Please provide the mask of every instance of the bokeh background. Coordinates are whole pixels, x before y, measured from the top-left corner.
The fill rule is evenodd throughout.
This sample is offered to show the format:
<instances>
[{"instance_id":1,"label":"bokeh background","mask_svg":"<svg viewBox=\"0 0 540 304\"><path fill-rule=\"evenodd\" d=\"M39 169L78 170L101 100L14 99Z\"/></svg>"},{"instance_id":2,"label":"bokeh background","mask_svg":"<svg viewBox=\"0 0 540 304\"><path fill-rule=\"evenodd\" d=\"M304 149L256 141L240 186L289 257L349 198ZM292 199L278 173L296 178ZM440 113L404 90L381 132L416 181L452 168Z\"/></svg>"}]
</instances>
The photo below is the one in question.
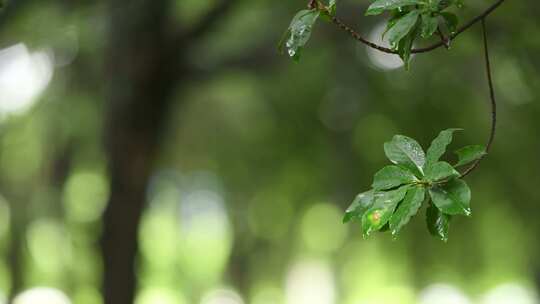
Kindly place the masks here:
<instances>
[{"instance_id":1,"label":"bokeh background","mask_svg":"<svg viewBox=\"0 0 540 304\"><path fill-rule=\"evenodd\" d=\"M355 195L369 187L373 173L387 163L381 146L396 133L411 136L426 147L442 128L459 127L466 130L458 134L452 148L486 142L490 115L479 25L454 40L450 51L442 49L412 58L412 70L406 73L397 57L369 51L330 24L320 22L299 64L277 53L276 44L294 13L305 6L307 1L115 0L104 1L10 0L0 15L0 303L33 304L191 304L414 304L537 304L540 281L540 190L540 60L540 25L537 21L540 2L534 0L508 1L487 19L500 118L492 153L468 179L473 192L473 217L453 220L448 244L428 236L422 209L395 241L389 234L377 234L364 241L358 224L342 225L341 216ZM378 41L385 17L362 17L370 0L342 0L337 14L368 37ZM493 3L487 0L469 0L460 14L463 22Z\"/></svg>"}]
</instances>

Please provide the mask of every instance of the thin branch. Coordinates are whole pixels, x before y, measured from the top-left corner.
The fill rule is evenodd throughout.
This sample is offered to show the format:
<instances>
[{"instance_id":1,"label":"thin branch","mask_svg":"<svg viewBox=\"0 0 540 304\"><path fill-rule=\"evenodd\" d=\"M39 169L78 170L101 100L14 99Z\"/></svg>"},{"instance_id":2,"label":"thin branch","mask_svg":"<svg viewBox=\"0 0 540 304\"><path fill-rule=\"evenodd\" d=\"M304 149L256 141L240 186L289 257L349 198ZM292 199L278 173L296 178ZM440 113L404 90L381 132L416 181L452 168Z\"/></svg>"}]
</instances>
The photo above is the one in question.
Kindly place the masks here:
<instances>
[{"instance_id":1,"label":"thin branch","mask_svg":"<svg viewBox=\"0 0 540 304\"><path fill-rule=\"evenodd\" d=\"M437 32L446 49L449 49L450 47L450 42L449 40L444 34L440 28L439 26L437 29Z\"/></svg>"},{"instance_id":2,"label":"thin branch","mask_svg":"<svg viewBox=\"0 0 540 304\"><path fill-rule=\"evenodd\" d=\"M379 45L368 40L364 38L357 32L353 29L334 16L331 20L336 25L340 28L348 33L351 37L372 48L386 53L397 54L397 52L389 48Z\"/></svg>"},{"instance_id":3,"label":"thin branch","mask_svg":"<svg viewBox=\"0 0 540 304\"><path fill-rule=\"evenodd\" d=\"M352 37L357 40L369 47L376 49L382 52L393 54L397 54L397 51L391 49L377 44L370 41L366 39L361 35L349 26L344 23L336 17L332 17L332 22L340 28L348 33ZM486 9L483 13L472 19L460 28L454 33L449 36L447 40L449 42L478 22L481 21L490 14L506 0L498 0L498 1ZM410 52L414 53L423 53L431 51L445 45L445 41L440 41L428 47L414 49Z\"/></svg>"},{"instance_id":4,"label":"thin branch","mask_svg":"<svg viewBox=\"0 0 540 304\"><path fill-rule=\"evenodd\" d=\"M497 115L497 107L492 77L491 67L489 53L487 33L486 26L485 17L481 19L483 35L484 45L484 50L485 64L488 83L489 89L491 108L491 128L488 140L486 146L486 152L489 152L493 143L495 136L496 131ZM461 178L465 177L473 171L479 164L483 157L482 157L477 160L467 169L461 174Z\"/></svg>"}]
</instances>

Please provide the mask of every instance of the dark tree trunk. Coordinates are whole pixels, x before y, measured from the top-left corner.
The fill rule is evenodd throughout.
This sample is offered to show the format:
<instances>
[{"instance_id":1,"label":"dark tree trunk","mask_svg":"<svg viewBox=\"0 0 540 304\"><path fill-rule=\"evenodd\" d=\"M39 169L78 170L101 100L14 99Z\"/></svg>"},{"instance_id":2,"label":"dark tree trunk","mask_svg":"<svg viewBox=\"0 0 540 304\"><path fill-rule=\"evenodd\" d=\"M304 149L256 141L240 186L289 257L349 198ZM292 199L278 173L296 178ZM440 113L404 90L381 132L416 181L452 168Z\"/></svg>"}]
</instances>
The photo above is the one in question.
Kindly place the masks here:
<instances>
[{"instance_id":1,"label":"dark tree trunk","mask_svg":"<svg viewBox=\"0 0 540 304\"><path fill-rule=\"evenodd\" d=\"M26 205L27 200L16 200L12 197L10 201L10 235L9 250L7 256L9 267L11 286L8 298L11 302L18 293L22 290L24 283L24 276L23 251L24 240L26 224L27 224ZM20 204L24 201L24 205Z\"/></svg>"},{"instance_id":2,"label":"dark tree trunk","mask_svg":"<svg viewBox=\"0 0 540 304\"><path fill-rule=\"evenodd\" d=\"M109 0L111 13L109 44L107 55L107 75L108 87L106 125L104 130L110 178L110 197L103 218L103 232L101 242L104 270L103 281L104 304L132 304L137 286L135 268L138 245L137 239L140 219L145 207L146 186L151 175L157 155L162 131L177 83L181 80L188 78L188 72L193 70L183 61L186 51L184 46L190 46L210 31L237 1L233 0L220 0L193 28L183 31L177 30L170 20L170 0Z\"/></svg>"},{"instance_id":3,"label":"dark tree trunk","mask_svg":"<svg viewBox=\"0 0 540 304\"><path fill-rule=\"evenodd\" d=\"M131 1L119 0L111 0L112 4L107 69L108 90L105 135L110 178L110 197L103 218L102 252L104 269L103 284L104 304L133 304L136 287L135 261L138 250L137 238L140 219L145 206L145 198L146 186L151 175L159 146L160 136L173 91L176 78L174 55L169 53L170 49L166 32L167 22L168 1L148 0Z\"/></svg>"}]
</instances>

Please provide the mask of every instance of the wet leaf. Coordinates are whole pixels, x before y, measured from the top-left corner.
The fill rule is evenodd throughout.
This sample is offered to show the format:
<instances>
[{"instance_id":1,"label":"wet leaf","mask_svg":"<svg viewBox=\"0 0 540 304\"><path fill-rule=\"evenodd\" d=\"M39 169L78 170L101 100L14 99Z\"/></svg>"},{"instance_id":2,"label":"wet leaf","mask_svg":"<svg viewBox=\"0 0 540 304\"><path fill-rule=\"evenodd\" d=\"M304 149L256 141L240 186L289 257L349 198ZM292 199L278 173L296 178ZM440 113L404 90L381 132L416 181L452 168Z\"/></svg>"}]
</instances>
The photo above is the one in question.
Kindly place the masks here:
<instances>
[{"instance_id":1,"label":"wet leaf","mask_svg":"<svg viewBox=\"0 0 540 304\"><path fill-rule=\"evenodd\" d=\"M386 190L394 188L401 185L411 183L418 180L413 173L406 169L396 166L386 166L375 174L373 183L372 188L377 191L382 190Z\"/></svg>"},{"instance_id":2,"label":"wet leaf","mask_svg":"<svg viewBox=\"0 0 540 304\"><path fill-rule=\"evenodd\" d=\"M380 229L378 231L382 233L386 232L390 230L390 227L389 222L387 223Z\"/></svg>"},{"instance_id":3,"label":"wet leaf","mask_svg":"<svg viewBox=\"0 0 540 304\"><path fill-rule=\"evenodd\" d=\"M428 167L426 171L426 177L425 175L426 180L431 182L444 180L449 179L460 176L460 173L453 168L449 163L440 161Z\"/></svg>"},{"instance_id":4,"label":"wet leaf","mask_svg":"<svg viewBox=\"0 0 540 304\"><path fill-rule=\"evenodd\" d=\"M444 12L440 15L444 18L445 22L446 25L450 33L452 33L452 34L456 32L458 23L458 18L455 14L447 12Z\"/></svg>"},{"instance_id":5,"label":"wet leaf","mask_svg":"<svg viewBox=\"0 0 540 304\"><path fill-rule=\"evenodd\" d=\"M460 149L454 152L458 155L458 161L455 166L460 166L465 165L483 157L488 154L487 153L485 147L480 145L470 145L472 146L467 146Z\"/></svg>"},{"instance_id":6,"label":"wet leaf","mask_svg":"<svg viewBox=\"0 0 540 304\"><path fill-rule=\"evenodd\" d=\"M438 6L439 11L441 11L451 6L454 6L458 8L462 8L464 4L463 1L464 0L440 0L440 2Z\"/></svg>"},{"instance_id":7,"label":"wet leaf","mask_svg":"<svg viewBox=\"0 0 540 304\"><path fill-rule=\"evenodd\" d=\"M398 53L400 57L404 63L405 70L409 70L410 66L410 61L412 49L416 36L416 32L412 32L414 33L410 33L406 36L399 42L398 49Z\"/></svg>"},{"instance_id":8,"label":"wet leaf","mask_svg":"<svg viewBox=\"0 0 540 304\"><path fill-rule=\"evenodd\" d=\"M365 192L358 194L355 199L352 203L347 209L343 218L343 223L346 223L352 220L357 219L361 219L362 215L373 205L374 199L381 194L375 194L374 190L370 190Z\"/></svg>"},{"instance_id":9,"label":"wet leaf","mask_svg":"<svg viewBox=\"0 0 540 304\"><path fill-rule=\"evenodd\" d=\"M332 22L333 17L337 16L336 15L337 1L335 0L330 0L328 6L325 6L321 8L319 8L321 14L320 15L321 19L322 19L328 22Z\"/></svg>"},{"instance_id":10,"label":"wet leaf","mask_svg":"<svg viewBox=\"0 0 540 304\"><path fill-rule=\"evenodd\" d=\"M456 6L458 8L462 8L464 5L464 1L462 0L455 0L451 1L452 3L452 5Z\"/></svg>"},{"instance_id":11,"label":"wet leaf","mask_svg":"<svg viewBox=\"0 0 540 304\"><path fill-rule=\"evenodd\" d=\"M409 187L407 184L395 190L384 192L382 192L382 195L376 198L373 205L369 210L365 212L362 218L362 226L364 237L368 236L374 231L380 230L389 220L398 204L404 197Z\"/></svg>"},{"instance_id":12,"label":"wet leaf","mask_svg":"<svg viewBox=\"0 0 540 304\"><path fill-rule=\"evenodd\" d=\"M284 48L286 48L288 55L296 61L298 61L300 57L302 49L310 39L313 27L320 15L319 10L302 10L294 17L284 37L280 43L279 49L283 52Z\"/></svg>"},{"instance_id":13,"label":"wet leaf","mask_svg":"<svg viewBox=\"0 0 540 304\"><path fill-rule=\"evenodd\" d=\"M384 144L384 151L389 160L395 164L402 166L413 172L419 177L423 177L423 169L425 162L425 154L420 145L414 139L401 135L395 135L391 141Z\"/></svg>"},{"instance_id":14,"label":"wet leaf","mask_svg":"<svg viewBox=\"0 0 540 304\"><path fill-rule=\"evenodd\" d=\"M427 4L428 9L433 12L440 11L441 1L441 0L429 0ZM442 0L443 1L445 0Z\"/></svg>"},{"instance_id":15,"label":"wet leaf","mask_svg":"<svg viewBox=\"0 0 540 304\"><path fill-rule=\"evenodd\" d=\"M437 207L432 204L431 203L426 212L428 229L431 234L445 242L448 240L448 234L451 216L440 211Z\"/></svg>"},{"instance_id":16,"label":"wet leaf","mask_svg":"<svg viewBox=\"0 0 540 304\"><path fill-rule=\"evenodd\" d=\"M421 1L417 0L377 0L369 6L366 12L366 15L376 15L380 14L386 10L391 10L403 7L405 6L414 5L421 3Z\"/></svg>"},{"instance_id":17,"label":"wet leaf","mask_svg":"<svg viewBox=\"0 0 540 304\"><path fill-rule=\"evenodd\" d=\"M409 222L410 218L416 215L424 200L425 196L425 188L419 185L409 188L403 202L399 206L396 211L392 216L389 222L391 231L393 235L397 235L403 226L404 226Z\"/></svg>"},{"instance_id":18,"label":"wet leaf","mask_svg":"<svg viewBox=\"0 0 540 304\"><path fill-rule=\"evenodd\" d=\"M405 15L405 12L398 10L394 10L390 19L388 21L385 30L382 35L381 35L383 39L388 31L394 26L399 19Z\"/></svg>"},{"instance_id":19,"label":"wet leaf","mask_svg":"<svg viewBox=\"0 0 540 304\"><path fill-rule=\"evenodd\" d=\"M335 16L336 12L337 4L337 0L330 0L329 3L328 9L331 16Z\"/></svg>"},{"instance_id":20,"label":"wet leaf","mask_svg":"<svg viewBox=\"0 0 540 304\"><path fill-rule=\"evenodd\" d=\"M432 16L431 13L423 13L421 17L421 36L424 38L430 38L437 29L438 25L438 19L436 16Z\"/></svg>"},{"instance_id":21,"label":"wet leaf","mask_svg":"<svg viewBox=\"0 0 540 304\"><path fill-rule=\"evenodd\" d=\"M419 10L413 10L397 20L394 26L388 30L387 34L388 40L390 44L393 49L397 49L399 42L413 30L417 24L419 17Z\"/></svg>"},{"instance_id":22,"label":"wet leaf","mask_svg":"<svg viewBox=\"0 0 540 304\"><path fill-rule=\"evenodd\" d=\"M453 138L453 133L463 129L452 128L452 129L443 130L439 134L432 142L427 152L426 157L426 169L431 165L437 162L440 158L446 151L447 146L450 144Z\"/></svg>"},{"instance_id":23,"label":"wet leaf","mask_svg":"<svg viewBox=\"0 0 540 304\"><path fill-rule=\"evenodd\" d=\"M430 196L433 202L443 213L453 215L458 215L460 214L469 216L471 214L470 205L471 193L469 187L463 180L457 179L453 179L446 184L434 186L429 190Z\"/></svg>"}]
</instances>

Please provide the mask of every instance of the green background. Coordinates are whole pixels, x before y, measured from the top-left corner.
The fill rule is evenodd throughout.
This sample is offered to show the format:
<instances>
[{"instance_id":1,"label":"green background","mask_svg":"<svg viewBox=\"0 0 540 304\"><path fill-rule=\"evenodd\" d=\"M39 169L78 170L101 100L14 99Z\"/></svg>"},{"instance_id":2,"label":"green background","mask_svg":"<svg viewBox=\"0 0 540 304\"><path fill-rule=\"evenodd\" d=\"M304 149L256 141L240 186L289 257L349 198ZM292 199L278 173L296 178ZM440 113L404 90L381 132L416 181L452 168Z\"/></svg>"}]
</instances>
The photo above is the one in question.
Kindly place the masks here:
<instances>
[{"instance_id":1,"label":"green background","mask_svg":"<svg viewBox=\"0 0 540 304\"><path fill-rule=\"evenodd\" d=\"M452 222L448 244L431 237L425 228L424 209L405 227L396 241L388 234L375 234L365 241L358 223L342 225L341 215L357 193L368 190L374 172L387 164L382 145L396 133L416 138L425 149L442 128L462 128L449 150L472 144L483 144L487 138L490 119L479 24L454 40L450 48L414 56L410 72L383 66L396 59L371 52L331 24L319 22L299 64L277 54L276 45L295 12L305 7L304 1L243 0L202 39L183 48L190 68L177 85L159 153L159 160L147 189L148 203L139 232L140 249L137 266L139 285L137 304L202 303L307 304L482 303L538 303L535 295L540 278L539 244L540 182L539 140L540 88L540 27L537 20L540 3L534 0L508 1L488 18L494 80L499 104L499 124L492 152L467 179L472 191L472 218L458 217ZM21 93L36 86L25 70L44 77L46 85L26 109L9 110L7 98L0 101L0 294L7 296L14 275L22 276L25 290L39 286L59 289L76 304L100 303L101 259L99 252L100 218L110 190L102 140L106 86L117 84L105 82L108 6L101 2L27 1L0 23L0 54L20 42L25 45L30 64L7 68L17 60L0 56L0 88ZM338 2L338 15L368 37L387 17L363 17L368 1ZM179 0L172 9L179 27L192 25L213 5L213 1ZM470 0L460 14L462 22L483 10L491 1ZM71 162L63 177L54 173L67 157ZM13 258L13 238L18 238L22 245ZM26 210L22 219L11 215L14 209Z\"/></svg>"}]
</instances>

